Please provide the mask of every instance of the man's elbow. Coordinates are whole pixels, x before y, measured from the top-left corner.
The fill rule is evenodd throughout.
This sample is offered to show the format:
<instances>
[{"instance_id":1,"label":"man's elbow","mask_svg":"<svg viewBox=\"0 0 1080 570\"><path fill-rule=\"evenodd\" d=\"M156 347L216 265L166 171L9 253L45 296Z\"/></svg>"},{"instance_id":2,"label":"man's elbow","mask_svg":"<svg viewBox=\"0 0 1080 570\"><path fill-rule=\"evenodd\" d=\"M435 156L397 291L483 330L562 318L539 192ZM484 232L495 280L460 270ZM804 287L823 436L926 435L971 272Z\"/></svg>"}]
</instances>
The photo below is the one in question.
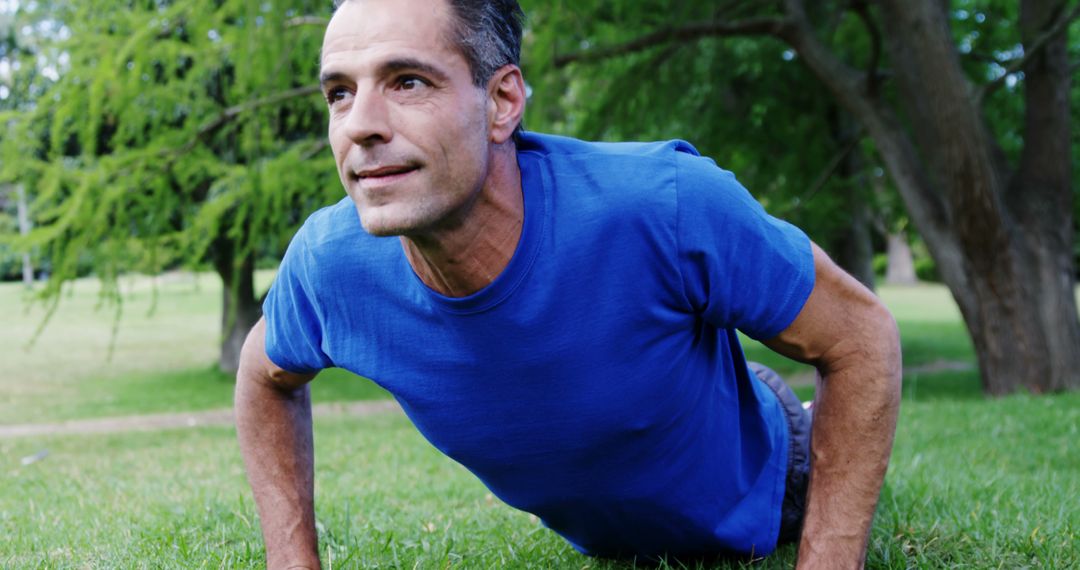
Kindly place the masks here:
<instances>
[{"instance_id":1,"label":"man's elbow","mask_svg":"<svg viewBox=\"0 0 1080 570\"><path fill-rule=\"evenodd\" d=\"M861 333L867 344L866 350L874 376L872 380L888 401L895 404L899 402L902 384L902 353L899 329L896 321L892 314L881 301L876 299L865 312Z\"/></svg>"},{"instance_id":2,"label":"man's elbow","mask_svg":"<svg viewBox=\"0 0 1080 570\"><path fill-rule=\"evenodd\" d=\"M266 362L268 358L265 354L265 346L263 321L259 320L249 332L241 349L237 374L237 383L255 381L266 376Z\"/></svg>"},{"instance_id":3,"label":"man's elbow","mask_svg":"<svg viewBox=\"0 0 1080 570\"><path fill-rule=\"evenodd\" d=\"M315 374L298 374L283 369L275 364L266 353L265 344L265 321L260 319L252 328L241 350L237 381L238 386L245 383L255 385L262 388L268 388L285 395L295 392L314 378Z\"/></svg>"},{"instance_id":4,"label":"man's elbow","mask_svg":"<svg viewBox=\"0 0 1080 570\"><path fill-rule=\"evenodd\" d=\"M849 305L845 317L847 331L840 340L827 349L816 364L824 379L850 378L853 386L859 386L859 391L868 395L871 391L877 394L876 400L899 401L902 372L901 347L898 326L890 311L875 297L869 295L861 302Z\"/></svg>"}]
</instances>

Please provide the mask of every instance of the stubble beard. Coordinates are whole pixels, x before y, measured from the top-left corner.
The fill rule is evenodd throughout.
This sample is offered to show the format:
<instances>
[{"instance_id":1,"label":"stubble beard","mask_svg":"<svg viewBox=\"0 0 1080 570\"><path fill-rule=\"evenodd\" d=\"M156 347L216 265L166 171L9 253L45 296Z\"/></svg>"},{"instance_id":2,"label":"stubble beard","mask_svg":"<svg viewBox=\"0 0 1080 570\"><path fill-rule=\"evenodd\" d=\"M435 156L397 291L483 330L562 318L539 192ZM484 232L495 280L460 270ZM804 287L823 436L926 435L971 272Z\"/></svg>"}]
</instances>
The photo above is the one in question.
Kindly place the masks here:
<instances>
[{"instance_id":1,"label":"stubble beard","mask_svg":"<svg viewBox=\"0 0 1080 570\"><path fill-rule=\"evenodd\" d=\"M468 191L454 192L454 196L463 196L463 199L450 201L437 199L431 195L418 197L412 197L377 206L366 206L354 197L353 199L363 230L374 237L404 237L420 242L425 241L437 233L453 230L461 226L480 193L478 189L474 188Z\"/></svg>"}]
</instances>

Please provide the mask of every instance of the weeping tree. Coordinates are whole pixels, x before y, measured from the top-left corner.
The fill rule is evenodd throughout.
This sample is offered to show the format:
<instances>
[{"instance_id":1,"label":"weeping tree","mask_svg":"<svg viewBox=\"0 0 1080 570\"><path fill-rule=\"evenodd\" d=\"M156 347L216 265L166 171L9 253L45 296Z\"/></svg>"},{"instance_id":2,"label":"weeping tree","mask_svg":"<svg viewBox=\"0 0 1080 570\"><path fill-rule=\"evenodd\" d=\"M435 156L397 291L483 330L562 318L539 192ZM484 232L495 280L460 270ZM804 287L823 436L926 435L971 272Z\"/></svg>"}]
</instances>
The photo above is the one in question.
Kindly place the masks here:
<instances>
[{"instance_id":1,"label":"weeping tree","mask_svg":"<svg viewBox=\"0 0 1080 570\"><path fill-rule=\"evenodd\" d=\"M38 247L51 264L51 278L41 295L55 304L64 283L75 277L79 259L89 260L102 283L102 296L118 308L122 302L116 278L128 270L155 273L174 267L213 268L223 282L221 369L235 371L242 339L261 313L253 276L259 255L277 255L306 213L341 196L332 161L325 144L325 112L316 81L322 30L305 25L304 15L330 12L324 2L286 2L282 0L146 0L122 2L88 1L66 6L50 17L62 19L68 31L54 39L67 62L58 80L21 120L18 143L3 146L22 156L4 156L6 164L17 159L31 195L36 228L20 245Z\"/></svg>"},{"instance_id":2,"label":"weeping tree","mask_svg":"<svg viewBox=\"0 0 1080 570\"><path fill-rule=\"evenodd\" d=\"M26 137L20 136L26 125L25 116L33 110L35 102L54 80L61 60L61 53L48 39L62 32L62 23L48 16L49 4L43 1L35 5L33 11L16 12L14 5L0 5L0 134L0 200L0 275L13 273L16 265L21 265L24 279L31 278L30 251L17 252L11 246L12 237L26 228L29 221L25 209L24 165L21 160L25 149L21 147Z\"/></svg>"},{"instance_id":3,"label":"weeping tree","mask_svg":"<svg viewBox=\"0 0 1080 570\"><path fill-rule=\"evenodd\" d=\"M957 302L973 341L985 391L996 396L1022 389L1037 393L1080 388L1080 325L1075 298L1075 239L1070 106L1075 49L1070 60L1069 29L1080 14L1080 4L1061 0L955 0L894 0L707 2L607 2L585 0L536 8L544 20L533 24L532 63L547 73L588 74L612 88L635 98L637 84L607 64L629 58L655 57L678 50L697 50L708 42L754 41L780 45L813 76L834 104L844 110L871 143ZM718 65L695 65L680 69L686 95L723 80L726 65L740 66L738 55ZM658 106L678 106L681 96L640 105L643 114ZM811 140L787 152L813 152ZM648 69L653 75L666 73L659 64ZM611 76L592 67L617 71Z\"/></svg>"}]
</instances>

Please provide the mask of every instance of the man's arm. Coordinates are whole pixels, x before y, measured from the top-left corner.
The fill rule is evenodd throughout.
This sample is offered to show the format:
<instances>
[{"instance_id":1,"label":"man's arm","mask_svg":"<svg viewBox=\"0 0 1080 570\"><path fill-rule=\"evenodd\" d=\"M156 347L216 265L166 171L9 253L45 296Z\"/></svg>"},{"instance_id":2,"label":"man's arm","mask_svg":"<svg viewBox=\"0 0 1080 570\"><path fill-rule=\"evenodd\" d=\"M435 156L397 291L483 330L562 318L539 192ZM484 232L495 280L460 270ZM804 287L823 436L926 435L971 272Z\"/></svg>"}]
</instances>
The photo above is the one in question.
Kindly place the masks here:
<instances>
[{"instance_id":1,"label":"man's arm","mask_svg":"<svg viewBox=\"0 0 1080 570\"><path fill-rule=\"evenodd\" d=\"M819 247L813 245L816 280L814 289L795 321L776 337L764 343L783 355L815 365L821 375L815 399L811 444L811 470L806 512L798 556L798 568L861 568L864 563L870 527L891 452L900 402L901 362L899 336L893 317L872 293L834 264Z\"/></svg>"},{"instance_id":2,"label":"man's arm","mask_svg":"<svg viewBox=\"0 0 1080 570\"><path fill-rule=\"evenodd\" d=\"M260 319L250 332L242 349L235 393L235 410L238 439L249 479L257 505L267 552L267 567L271 569L302 568L319 569L313 498L313 484L314 476L310 394L307 384L315 375L300 375L280 369L268 357L265 350L265 321Z\"/></svg>"}]
</instances>

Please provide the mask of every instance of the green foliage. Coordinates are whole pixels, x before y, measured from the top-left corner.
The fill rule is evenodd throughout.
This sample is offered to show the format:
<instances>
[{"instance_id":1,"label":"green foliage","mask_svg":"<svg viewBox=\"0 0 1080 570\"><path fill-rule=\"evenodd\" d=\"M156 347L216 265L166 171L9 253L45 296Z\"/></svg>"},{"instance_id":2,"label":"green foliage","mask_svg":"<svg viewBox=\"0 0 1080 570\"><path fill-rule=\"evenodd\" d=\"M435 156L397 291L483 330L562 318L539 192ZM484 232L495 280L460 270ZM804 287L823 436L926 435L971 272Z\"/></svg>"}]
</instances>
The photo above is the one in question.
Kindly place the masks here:
<instances>
[{"instance_id":1,"label":"green foliage","mask_svg":"<svg viewBox=\"0 0 1080 570\"><path fill-rule=\"evenodd\" d=\"M234 264L263 252L281 253L289 235L309 212L341 196L333 164L324 142L325 110L316 89L321 27L291 24L292 18L314 14L328 16L330 7L326 2L287 2L283 0L167 0L117 4L100 0L76 3L48 15L64 22L68 35L50 37L68 63L59 78L36 103L5 150L5 165L19 154L18 178L27 184L37 229L17 245L38 247L52 265L52 278L43 295L56 296L62 284L75 276L79 256L89 257L109 299L118 301L117 276L130 269L154 273L178 265L196 266L225 241L235 250Z\"/></svg>"},{"instance_id":2,"label":"green foliage","mask_svg":"<svg viewBox=\"0 0 1080 570\"><path fill-rule=\"evenodd\" d=\"M864 201L875 200L865 177L876 164L862 164L863 171L826 173L827 166L861 135L787 46L771 38L728 37L666 42L648 50L562 68L552 65L558 57L594 48L620 44L658 30L719 19L729 21L751 16L775 15L771 7L755 7L755 3L663 2L528 2L531 32L525 55L525 74L534 89L526 125L590 139L619 140L686 139L724 168L732 170L770 211L799 225L818 241L827 242L850 226L850 203L855 193ZM858 37L847 20L834 34L854 38L849 51L857 55L867 52L865 40ZM816 180L828 178L825 187L814 188Z\"/></svg>"},{"instance_id":3,"label":"green foliage","mask_svg":"<svg viewBox=\"0 0 1080 570\"><path fill-rule=\"evenodd\" d=\"M917 278L922 281L929 282L940 282L940 277L937 271L936 264L930 256L916 258L914 262L914 267Z\"/></svg>"},{"instance_id":4,"label":"green foliage","mask_svg":"<svg viewBox=\"0 0 1080 570\"><path fill-rule=\"evenodd\" d=\"M672 36L643 49L561 67L555 63L571 54L585 54L647 38L652 34L708 22L730 23L777 16L781 2L613 2L609 1L525 2L531 29L525 48L525 72L534 90L528 113L528 126L584 137L610 140L684 138L734 172L771 212L803 227L816 240L827 244L851 223L852 201L871 202L880 231L909 226L898 197L883 177L882 163L874 147L788 46L767 35L708 37ZM948 3L952 28L962 65L976 86L1000 78L1021 56L1018 3L1001 0L954 0ZM868 19L882 26L876 3L804 2L819 39L846 63L858 69L870 68L875 29L868 27L853 7L866 4ZM1023 145L1023 73L1015 73L984 103L985 118L1006 156L1015 162ZM896 107L900 97L889 77L888 52L882 48L876 68L883 75L877 86L883 101ZM862 162L829 172L830 161L843 154L850 138L865 138L855 154ZM1073 49L1080 56L1080 26L1073 26ZM1080 165L1080 145L1073 144L1074 165ZM1073 90L1074 108L1080 113L1080 92ZM1074 140L1080 140L1080 125L1074 125Z\"/></svg>"}]
</instances>

